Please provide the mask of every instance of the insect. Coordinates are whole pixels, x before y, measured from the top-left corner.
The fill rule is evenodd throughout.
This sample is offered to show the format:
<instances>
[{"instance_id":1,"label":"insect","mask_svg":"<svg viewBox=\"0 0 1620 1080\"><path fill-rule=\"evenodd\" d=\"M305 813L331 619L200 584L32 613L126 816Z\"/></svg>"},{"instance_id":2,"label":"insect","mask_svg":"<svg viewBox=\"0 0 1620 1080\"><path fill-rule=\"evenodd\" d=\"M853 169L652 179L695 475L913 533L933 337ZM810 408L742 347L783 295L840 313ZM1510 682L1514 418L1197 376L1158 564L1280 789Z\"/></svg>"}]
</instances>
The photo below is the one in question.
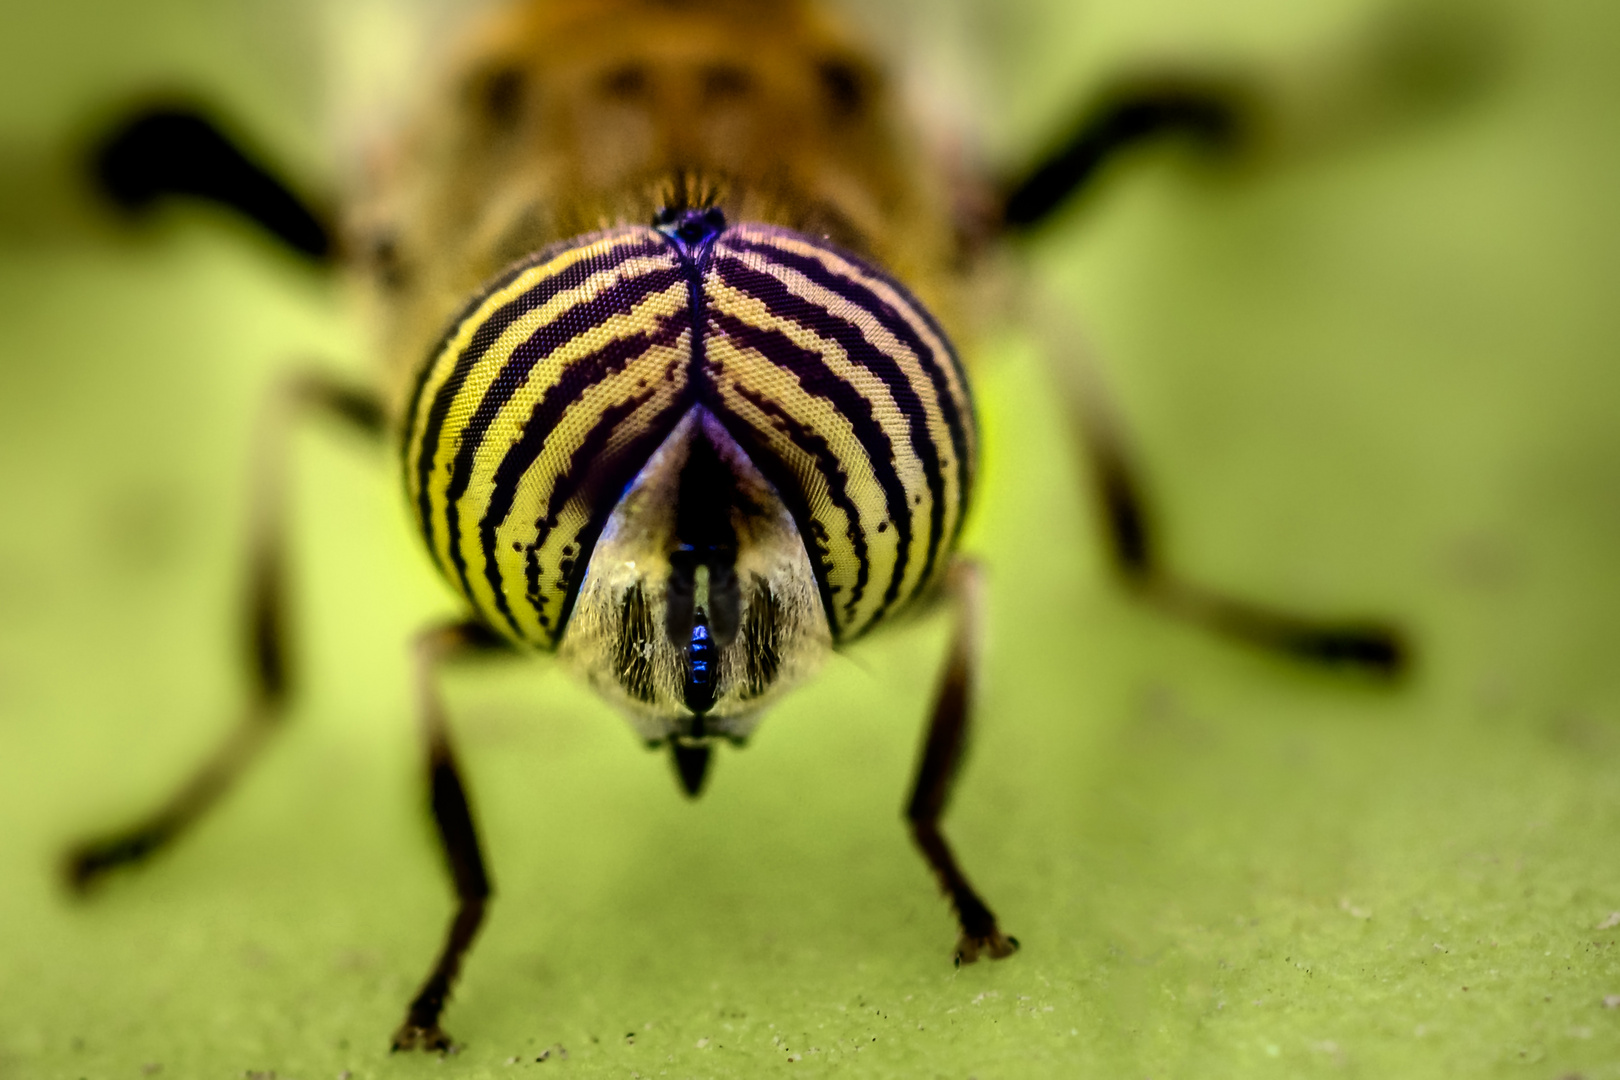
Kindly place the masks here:
<instances>
[{"instance_id":1,"label":"insect","mask_svg":"<svg viewBox=\"0 0 1620 1080\"><path fill-rule=\"evenodd\" d=\"M251 706L245 721L184 788L151 816L69 852L66 875L80 890L165 846L208 809L253 758L290 696L278 460L289 424L325 412L392 444L425 550L466 603L464 619L423 629L414 644L427 791L457 900L436 957L393 1037L393 1049L448 1050L442 1014L493 892L436 679L440 667L468 654L555 655L621 711L648 745L666 750L685 794L700 795L717 741L744 744L771 703L808 678L832 651L935 599L954 621L905 812L912 836L960 921L957 962L1007 958L1019 947L969 880L940 825L974 711L982 575L955 547L977 485L979 435L968 368L953 342L972 321L961 283L987 244L1047 220L1115 157L1141 143L1176 137L1224 147L1254 135L1254 105L1228 84L1155 78L1123 82L1089 103L1069 137L1007 182L984 181L967 200L909 131L880 65L813 0L523 0L479 28L435 107L418 119L382 189L361 202L346 240L194 109L153 109L128 121L101 148L96 166L107 192L129 206L181 194L226 202L316 258L341 253L377 295L386 350L377 387L360 389L311 372L289 379L273 401L261 441L250 557ZM1065 384L1066 401L1091 467L1115 569L1137 595L1169 613L1292 657L1394 676L1406 660L1399 634L1383 624L1318 620L1239 600L1186 579L1164 561L1138 473L1104 404Z\"/></svg>"}]
</instances>

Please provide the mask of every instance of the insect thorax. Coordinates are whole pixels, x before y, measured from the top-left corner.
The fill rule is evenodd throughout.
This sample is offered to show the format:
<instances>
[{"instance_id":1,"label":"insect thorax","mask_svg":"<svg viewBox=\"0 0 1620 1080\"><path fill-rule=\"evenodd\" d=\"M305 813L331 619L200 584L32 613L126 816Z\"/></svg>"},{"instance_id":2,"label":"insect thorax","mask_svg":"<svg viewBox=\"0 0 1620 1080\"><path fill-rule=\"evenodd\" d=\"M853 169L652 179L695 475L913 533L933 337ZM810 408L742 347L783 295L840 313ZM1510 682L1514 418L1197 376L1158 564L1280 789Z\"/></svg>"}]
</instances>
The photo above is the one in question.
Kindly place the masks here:
<instances>
[{"instance_id":1,"label":"insect thorax","mask_svg":"<svg viewBox=\"0 0 1620 1080\"><path fill-rule=\"evenodd\" d=\"M390 411L398 416L420 361L460 304L504 267L552 244L609 227L647 223L666 205L720 205L730 220L770 223L830 241L894 272L961 330L962 306L952 302L964 251L954 223L955 188L909 132L883 70L822 0L516 0L497 5L453 54L441 79L422 79L434 95L401 138L369 164L366 197L351 208L344 246L368 272L390 373Z\"/></svg>"},{"instance_id":2,"label":"insect thorax","mask_svg":"<svg viewBox=\"0 0 1620 1080\"><path fill-rule=\"evenodd\" d=\"M562 243L524 260L490 284L450 327L422 374L405 419L405 480L425 540L447 577L489 625L518 644L561 652L650 739L744 736L762 705L812 670L832 645L853 639L901 610L940 579L961 525L973 476L976 436L967 381L948 339L920 303L887 274L825 242L764 224L727 226L718 210L698 208Z\"/></svg>"}]
</instances>

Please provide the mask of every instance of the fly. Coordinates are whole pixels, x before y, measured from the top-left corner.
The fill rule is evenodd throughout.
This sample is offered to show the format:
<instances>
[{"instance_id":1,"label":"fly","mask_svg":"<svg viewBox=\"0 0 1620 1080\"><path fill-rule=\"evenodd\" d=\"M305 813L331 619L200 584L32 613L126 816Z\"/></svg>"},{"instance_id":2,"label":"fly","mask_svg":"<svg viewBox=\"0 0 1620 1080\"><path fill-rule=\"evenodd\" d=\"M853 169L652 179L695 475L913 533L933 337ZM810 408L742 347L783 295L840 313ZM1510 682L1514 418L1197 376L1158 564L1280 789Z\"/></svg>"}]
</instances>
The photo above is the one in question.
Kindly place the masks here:
<instances>
[{"instance_id":1,"label":"fly","mask_svg":"<svg viewBox=\"0 0 1620 1080\"><path fill-rule=\"evenodd\" d=\"M103 191L131 210L178 194L228 204L315 260L343 260L378 297L385 347L376 385L356 388L314 371L289 378L275 395L258 449L247 613L251 684L248 717L187 784L152 815L71 851L65 872L79 890L165 846L212 806L255 756L293 691L286 620L281 460L291 424L324 413L392 444L425 551L465 602L463 618L422 630L414 646L425 781L458 902L427 974L393 1037L394 1049L448 1050L441 1014L492 898L491 882L436 680L441 666L473 653L556 656L621 712L648 746L664 749L687 796L702 793L717 743L744 744L774 701L811 677L829 654L937 596L953 622L904 816L960 923L956 962L1006 958L1019 947L967 876L940 824L973 716L984 580L956 545L978 483L979 432L969 373L953 341L975 321L961 283L987 244L1036 228L1086 190L1101 168L1142 144L1172 140L1241 151L1267 135L1265 103L1228 79L1126 79L1096 97L1048 154L1006 181L983 180L978 213L961 212L948 171L920 149L877 61L815 0L523 0L480 25L435 105L417 119L382 187L357 201L344 234L193 107L151 108L112 132L95 159ZM1299 659L1393 678L1407 661L1400 635L1382 622L1323 620L1235 598L1186 578L1166 561L1139 473L1104 399L1071 378L1058 385L1094 482L1114 571L1147 604L1230 637Z\"/></svg>"}]
</instances>

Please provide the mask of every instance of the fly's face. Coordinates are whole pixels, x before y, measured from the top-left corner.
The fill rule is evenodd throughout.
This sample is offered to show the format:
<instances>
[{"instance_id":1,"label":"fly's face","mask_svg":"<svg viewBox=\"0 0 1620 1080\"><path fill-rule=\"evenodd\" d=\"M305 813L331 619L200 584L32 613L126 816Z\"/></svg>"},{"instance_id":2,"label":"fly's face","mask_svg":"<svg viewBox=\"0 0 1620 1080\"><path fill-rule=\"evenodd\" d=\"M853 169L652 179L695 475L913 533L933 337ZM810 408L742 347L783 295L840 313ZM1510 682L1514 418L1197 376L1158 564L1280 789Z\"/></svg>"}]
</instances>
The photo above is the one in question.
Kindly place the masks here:
<instances>
[{"instance_id":1,"label":"fly's face","mask_svg":"<svg viewBox=\"0 0 1620 1080\"><path fill-rule=\"evenodd\" d=\"M938 581L949 559L968 499L976 442L967 380L944 333L919 300L879 265L934 260L938 218L894 136L876 72L814 5L797 0L555 0L517 5L488 26L463 61L459 93L423 131L398 218L405 261L421 271L395 283L393 310L400 320L444 324L450 297L473 295L419 369L404 407L406 481L425 539L449 579L495 631L530 648L558 652L654 742L746 737L763 706L813 671L828 651L882 621Z\"/></svg>"},{"instance_id":2,"label":"fly's face","mask_svg":"<svg viewBox=\"0 0 1620 1080\"><path fill-rule=\"evenodd\" d=\"M915 298L887 274L826 242L771 225L728 225L719 209L666 212L654 226L630 226L561 243L497 278L454 324L424 371L407 415L405 477L424 537L444 572L487 624L517 644L562 653L652 741L745 737L761 707L813 670L831 648L876 626L938 582L954 545L972 484L976 437L966 377L943 331Z\"/></svg>"},{"instance_id":3,"label":"fly's face","mask_svg":"<svg viewBox=\"0 0 1620 1080\"><path fill-rule=\"evenodd\" d=\"M691 407L615 506L592 553L561 648L561 656L606 698L620 705L645 740L692 742L715 736L739 741L750 733L762 708L813 671L833 644L813 569L795 523L781 497L719 420L702 405Z\"/></svg>"}]
</instances>

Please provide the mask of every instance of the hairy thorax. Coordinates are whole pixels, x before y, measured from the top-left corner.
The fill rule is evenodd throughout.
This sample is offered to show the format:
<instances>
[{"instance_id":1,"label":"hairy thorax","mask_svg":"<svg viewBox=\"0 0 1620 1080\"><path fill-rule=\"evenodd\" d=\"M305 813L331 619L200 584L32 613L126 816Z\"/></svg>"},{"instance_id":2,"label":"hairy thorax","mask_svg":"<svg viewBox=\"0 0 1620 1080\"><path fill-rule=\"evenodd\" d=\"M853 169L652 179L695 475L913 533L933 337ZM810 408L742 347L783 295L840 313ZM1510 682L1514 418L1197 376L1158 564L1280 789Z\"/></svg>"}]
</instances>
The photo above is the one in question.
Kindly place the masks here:
<instances>
[{"instance_id":1,"label":"hairy thorax","mask_svg":"<svg viewBox=\"0 0 1620 1080\"><path fill-rule=\"evenodd\" d=\"M452 89L405 140L355 224L355 246L377 288L396 409L442 328L470 294L504 267L560 240L624 224L647 225L662 208L714 205L731 221L778 225L831 242L887 268L939 311L954 243L942 197L915 147L908 144L880 70L820 8L795 0L553 0L519 5L492 18L466 43L449 77Z\"/></svg>"}]
</instances>

